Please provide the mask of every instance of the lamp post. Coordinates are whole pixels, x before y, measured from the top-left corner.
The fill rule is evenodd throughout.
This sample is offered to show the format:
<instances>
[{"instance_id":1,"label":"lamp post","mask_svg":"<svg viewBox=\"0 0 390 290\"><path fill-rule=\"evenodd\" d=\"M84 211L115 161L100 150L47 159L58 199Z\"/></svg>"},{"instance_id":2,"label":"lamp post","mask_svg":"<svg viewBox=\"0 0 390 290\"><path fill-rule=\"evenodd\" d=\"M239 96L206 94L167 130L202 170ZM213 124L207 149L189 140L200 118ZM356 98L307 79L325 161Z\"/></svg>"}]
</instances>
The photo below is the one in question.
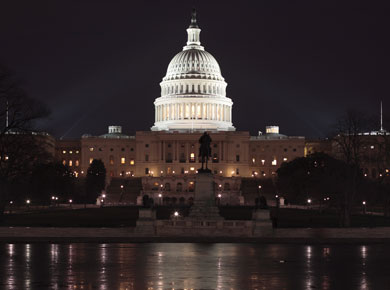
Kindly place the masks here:
<instances>
[{"instance_id":1,"label":"lamp post","mask_svg":"<svg viewBox=\"0 0 390 290\"><path fill-rule=\"evenodd\" d=\"M162 195L160 192L158 195L159 199L159 203L161 207L162 204Z\"/></svg>"},{"instance_id":2,"label":"lamp post","mask_svg":"<svg viewBox=\"0 0 390 290\"><path fill-rule=\"evenodd\" d=\"M362 204L362 208L363 214L366 214L366 201L363 201Z\"/></svg>"},{"instance_id":3,"label":"lamp post","mask_svg":"<svg viewBox=\"0 0 390 290\"><path fill-rule=\"evenodd\" d=\"M69 199L69 207L72 207L73 200L71 199Z\"/></svg>"},{"instance_id":4,"label":"lamp post","mask_svg":"<svg viewBox=\"0 0 390 290\"><path fill-rule=\"evenodd\" d=\"M222 194L219 193L218 196L218 206L220 206L221 202Z\"/></svg>"},{"instance_id":5,"label":"lamp post","mask_svg":"<svg viewBox=\"0 0 390 290\"><path fill-rule=\"evenodd\" d=\"M30 201L28 198L26 201L27 208L29 209L30 207Z\"/></svg>"},{"instance_id":6,"label":"lamp post","mask_svg":"<svg viewBox=\"0 0 390 290\"><path fill-rule=\"evenodd\" d=\"M124 191L124 186L122 183L120 186L121 190L121 194L120 197L119 202L121 202L123 197Z\"/></svg>"},{"instance_id":7,"label":"lamp post","mask_svg":"<svg viewBox=\"0 0 390 290\"><path fill-rule=\"evenodd\" d=\"M307 199L308 209L310 206L312 201L309 197L309 199Z\"/></svg>"}]
</instances>

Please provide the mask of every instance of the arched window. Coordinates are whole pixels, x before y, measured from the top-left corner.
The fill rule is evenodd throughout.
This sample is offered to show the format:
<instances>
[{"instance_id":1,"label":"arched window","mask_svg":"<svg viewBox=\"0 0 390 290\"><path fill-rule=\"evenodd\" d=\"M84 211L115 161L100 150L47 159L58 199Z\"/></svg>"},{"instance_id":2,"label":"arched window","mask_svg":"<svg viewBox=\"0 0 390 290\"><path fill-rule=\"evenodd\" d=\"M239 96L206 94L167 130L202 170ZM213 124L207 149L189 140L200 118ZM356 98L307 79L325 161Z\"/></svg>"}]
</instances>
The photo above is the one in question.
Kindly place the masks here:
<instances>
[{"instance_id":1,"label":"arched window","mask_svg":"<svg viewBox=\"0 0 390 290\"><path fill-rule=\"evenodd\" d=\"M183 205L184 203L185 205L185 198L184 197L180 197L179 202L179 203Z\"/></svg>"},{"instance_id":2,"label":"arched window","mask_svg":"<svg viewBox=\"0 0 390 290\"><path fill-rule=\"evenodd\" d=\"M165 191L170 191L171 190L170 185L170 183L165 183Z\"/></svg>"},{"instance_id":3,"label":"arched window","mask_svg":"<svg viewBox=\"0 0 390 290\"><path fill-rule=\"evenodd\" d=\"M178 192L182 192L183 190L183 188L182 183L178 182L180 183L177 183L176 190Z\"/></svg>"},{"instance_id":4,"label":"arched window","mask_svg":"<svg viewBox=\"0 0 390 290\"><path fill-rule=\"evenodd\" d=\"M230 184L229 183L225 183L224 186L224 191L230 191Z\"/></svg>"}]
</instances>

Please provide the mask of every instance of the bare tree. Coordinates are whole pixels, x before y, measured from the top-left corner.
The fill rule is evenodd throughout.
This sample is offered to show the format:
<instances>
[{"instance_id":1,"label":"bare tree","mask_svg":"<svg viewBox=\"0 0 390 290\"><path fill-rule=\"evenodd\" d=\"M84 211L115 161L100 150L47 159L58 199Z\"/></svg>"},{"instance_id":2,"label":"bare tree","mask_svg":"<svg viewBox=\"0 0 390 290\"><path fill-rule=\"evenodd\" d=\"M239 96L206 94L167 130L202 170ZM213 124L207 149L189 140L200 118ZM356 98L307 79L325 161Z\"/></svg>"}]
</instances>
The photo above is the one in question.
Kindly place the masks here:
<instances>
[{"instance_id":1,"label":"bare tree","mask_svg":"<svg viewBox=\"0 0 390 290\"><path fill-rule=\"evenodd\" d=\"M335 125L335 133L333 139L334 150L336 157L344 161L347 165L347 172L346 174L348 185L344 193L341 212L340 221L341 226L347 227L351 225L351 214L355 201L358 185L358 181L361 175L361 165L364 158L365 151L364 150L366 141L363 134L367 129L367 121L362 113L355 111L349 111L337 121Z\"/></svg>"},{"instance_id":2,"label":"bare tree","mask_svg":"<svg viewBox=\"0 0 390 290\"><path fill-rule=\"evenodd\" d=\"M50 145L48 141L48 136L33 129L36 121L49 115L49 110L40 102L28 97L25 92L21 89L18 83L12 79L8 70L1 66L0 67L0 163L0 216L3 212L12 186L17 179L31 171L32 165L42 158L48 158L47 149Z\"/></svg>"}]
</instances>

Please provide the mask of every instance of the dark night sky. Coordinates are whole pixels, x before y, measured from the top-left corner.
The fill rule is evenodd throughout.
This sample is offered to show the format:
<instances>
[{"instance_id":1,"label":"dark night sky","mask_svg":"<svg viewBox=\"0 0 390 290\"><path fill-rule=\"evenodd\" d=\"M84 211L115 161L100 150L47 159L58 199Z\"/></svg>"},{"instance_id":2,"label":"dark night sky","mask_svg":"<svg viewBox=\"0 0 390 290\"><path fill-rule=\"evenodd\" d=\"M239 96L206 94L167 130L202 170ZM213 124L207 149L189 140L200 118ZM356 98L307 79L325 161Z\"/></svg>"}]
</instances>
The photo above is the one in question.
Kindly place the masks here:
<instances>
[{"instance_id":1,"label":"dark night sky","mask_svg":"<svg viewBox=\"0 0 390 290\"><path fill-rule=\"evenodd\" d=\"M30 96L45 101L53 112L44 127L56 136L77 137L84 133L104 134L108 125L122 125L125 133L132 134L137 130L149 130L154 121L154 99L160 95L159 84L172 57L182 49L186 41L186 29L189 25L191 8L196 4L202 44L218 61L228 86L227 94L233 101L233 123L238 130L250 130L253 135L267 125L278 124L284 134L322 137L328 133L330 125L347 109L358 109L370 115L379 114L379 101L384 100L384 113L390 116L389 28L388 11L383 2L367 1L293 1L289 0L255 1L158 1L80 0L76 1L0 0L0 62L9 67L17 78L23 81L23 86Z\"/></svg>"}]
</instances>

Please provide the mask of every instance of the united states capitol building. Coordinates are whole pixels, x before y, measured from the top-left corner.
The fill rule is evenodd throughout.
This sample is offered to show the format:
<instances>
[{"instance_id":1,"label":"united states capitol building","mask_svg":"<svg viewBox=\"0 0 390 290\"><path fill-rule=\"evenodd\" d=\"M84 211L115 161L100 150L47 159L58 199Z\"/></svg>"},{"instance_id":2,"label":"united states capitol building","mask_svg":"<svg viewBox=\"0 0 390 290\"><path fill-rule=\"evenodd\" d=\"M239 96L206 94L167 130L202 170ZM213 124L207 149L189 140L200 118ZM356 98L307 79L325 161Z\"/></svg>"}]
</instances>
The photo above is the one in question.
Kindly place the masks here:
<instances>
[{"instance_id":1,"label":"united states capitol building","mask_svg":"<svg viewBox=\"0 0 390 290\"><path fill-rule=\"evenodd\" d=\"M146 194L158 200L164 192L164 198L169 197L185 203L190 198L194 185L194 175L200 166L198 155L199 149L198 141L203 132L208 131L212 139L212 154L209 167L215 175L215 183L226 201L233 204L240 201L241 182L243 178L272 178L282 163L316 150L316 147L324 144L305 142L304 136L292 137L280 134L278 125L266 126L264 133L259 132L258 136L250 136L249 132L236 130L233 124L233 100L228 96L227 85L217 61L202 45L200 39L201 30L198 26L195 13L193 13L190 25L187 29L187 43L180 52L173 57L168 66L167 71L160 84L161 96L155 99L154 105L155 113L155 121L150 131L137 131L134 137L124 134L121 126L113 125L108 127L108 133L98 136L84 135L79 139L56 141L56 157L73 170L76 176L80 177L86 174L88 168L93 159L100 159L104 162L107 172L108 182L107 195L117 196L122 202L130 187L138 187L142 194Z\"/></svg>"}]
</instances>

